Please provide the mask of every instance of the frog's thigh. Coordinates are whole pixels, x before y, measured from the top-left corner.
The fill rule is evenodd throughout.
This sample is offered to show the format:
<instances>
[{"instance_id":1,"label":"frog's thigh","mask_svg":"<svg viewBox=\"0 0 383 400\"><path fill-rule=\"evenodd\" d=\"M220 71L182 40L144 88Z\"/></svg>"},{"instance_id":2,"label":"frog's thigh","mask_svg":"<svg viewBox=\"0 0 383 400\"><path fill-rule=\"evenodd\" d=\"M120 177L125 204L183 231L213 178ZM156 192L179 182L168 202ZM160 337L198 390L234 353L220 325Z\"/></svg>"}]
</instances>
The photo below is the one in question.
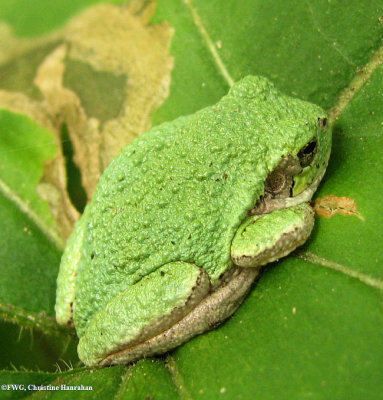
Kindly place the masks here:
<instances>
[{"instance_id":1,"label":"frog's thigh","mask_svg":"<svg viewBox=\"0 0 383 400\"><path fill-rule=\"evenodd\" d=\"M233 240L231 248L231 256L234 263L239 266L246 267L259 267L282 257L286 255L305 242L310 234L314 224L314 214L311 208L306 202L297 206L274 211L268 214L262 215L254 215L245 220L239 228Z\"/></svg>"},{"instance_id":2,"label":"frog's thigh","mask_svg":"<svg viewBox=\"0 0 383 400\"><path fill-rule=\"evenodd\" d=\"M72 325L73 304L75 289L75 284L80 257L81 255L82 243L87 222L86 216L87 208L86 208L82 217L78 220L72 233L68 239L61 261L57 282L56 302L55 309L57 322L62 325Z\"/></svg>"},{"instance_id":3,"label":"frog's thigh","mask_svg":"<svg viewBox=\"0 0 383 400\"><path fill-rule=\"evenodd\" d=\"M104 365L119 364L125 363L139 359L145 356L149 356L163 353L172 349L187 341L193 337L215 327L226 319L235 312L243 300L251 286L259 271L254 268L246 268L234 267L220 285L212 290L202 301L180 320L167 329L143 342L129 348L110 355L103 360L100 364Z\"/></svg>"},{"instance_id":4,"label":"frog's thigh","mask_svg":"<svg viewBox=\"0 0 383 400\"><path fill-rule=\"evenodd\" d=\"M172 262L161 267L143 278L134 285L129 287L109 302L91 321L85 333L80 339L78 350L80 359L87 365L94 365L101 362L106 356L113 357L114 353L122 351L129 352L129 348L141 343L167 329L188 314L207 294L210 288L210 279L204 270L192 264L183 262Z\"/></svg>"}]
</instances>

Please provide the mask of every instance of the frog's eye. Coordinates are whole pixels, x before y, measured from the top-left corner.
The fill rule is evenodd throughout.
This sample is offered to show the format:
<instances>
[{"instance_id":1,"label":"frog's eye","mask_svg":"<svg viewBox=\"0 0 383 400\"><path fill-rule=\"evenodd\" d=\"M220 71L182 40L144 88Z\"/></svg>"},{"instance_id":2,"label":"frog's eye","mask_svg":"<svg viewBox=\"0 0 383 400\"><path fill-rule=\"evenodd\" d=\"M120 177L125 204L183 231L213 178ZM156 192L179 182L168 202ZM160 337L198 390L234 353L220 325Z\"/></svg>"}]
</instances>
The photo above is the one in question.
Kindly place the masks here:
<instances>
[{"instance_id":1,"label":"frog's eye","mask_svg":"<svg viewBox=\"0 0 383 400\"><path fill-rule=\"evenodd\" d=\"M316 139L314 139L308 143L298 152L298 156L301 167L303 168L311 164L312 161L315 155L317 147L317 143Z\"/></svg>"}]
</instances>

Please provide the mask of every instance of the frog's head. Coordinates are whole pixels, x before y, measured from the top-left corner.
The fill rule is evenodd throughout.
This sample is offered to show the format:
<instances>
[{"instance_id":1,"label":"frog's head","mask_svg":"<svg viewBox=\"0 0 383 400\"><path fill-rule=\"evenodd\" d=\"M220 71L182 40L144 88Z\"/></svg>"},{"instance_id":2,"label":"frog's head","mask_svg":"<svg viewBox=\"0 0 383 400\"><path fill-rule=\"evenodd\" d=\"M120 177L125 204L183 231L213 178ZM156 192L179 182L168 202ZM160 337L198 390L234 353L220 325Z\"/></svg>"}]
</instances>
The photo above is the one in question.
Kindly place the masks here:
<instances>
[{"instance_id":1,"label":"frog's head","mask_svg":"<svg viewBox=\"0 0 383 400\"><path fill-rule=\"evenodd\" d=\"M264 182L264 192L250 214L263 214L274 210L296 205L310 200L318 186L325 172L329 160L331 145L331 129L325 112L319 107L313 104L281 94L267 79L260 77L245 77L246 88L236 87L237 92L243 99L244 89L248 95L250 90L251 92L250 106L257 115L257 121L255 125L261 126L262 130L267 132L263 146L269 150L266 158L266 172L267 176ZM262 114L257 111L264 109ZM253 87L253 91L248 87Z\"/></svg>"},{"instance_id":2,"label":"frog's head","mask_svg":"<svg viewBox=\"0 0 383 400\"><path fill-rule=\"evenodd\" d=\"M327 166L330 154L331 144L331 130L326 116L322 114L322 115L314 117L313 130L313 135L308 142L303 145L295 155L287 157L295 167L296 171L293 175L293 180L291 190L291 196L295 197L308 190L312 190L312 194L314 192L323 176Z\"/></svg>"}]
</instances>

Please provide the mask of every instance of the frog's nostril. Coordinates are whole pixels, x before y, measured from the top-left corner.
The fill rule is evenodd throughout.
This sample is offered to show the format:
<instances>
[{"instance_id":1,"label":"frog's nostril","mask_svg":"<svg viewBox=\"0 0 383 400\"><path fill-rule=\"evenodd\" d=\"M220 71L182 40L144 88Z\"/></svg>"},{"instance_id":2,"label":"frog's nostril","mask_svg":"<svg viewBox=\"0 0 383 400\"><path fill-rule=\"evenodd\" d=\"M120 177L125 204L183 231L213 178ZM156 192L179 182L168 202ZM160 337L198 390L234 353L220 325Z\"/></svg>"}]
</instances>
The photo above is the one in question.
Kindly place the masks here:
<instances>
[{"instance_id":1,"label":"frog's nostril","mask_svg":"<svg viewBox=\"0 0 383 400\"><path fill-rule=\"evenodd\" d=\"M327 118L325 117L323 118L318 118L318 124L322 129L323 127L323 129L327 127Z\"/></svg>"}]
</instances>

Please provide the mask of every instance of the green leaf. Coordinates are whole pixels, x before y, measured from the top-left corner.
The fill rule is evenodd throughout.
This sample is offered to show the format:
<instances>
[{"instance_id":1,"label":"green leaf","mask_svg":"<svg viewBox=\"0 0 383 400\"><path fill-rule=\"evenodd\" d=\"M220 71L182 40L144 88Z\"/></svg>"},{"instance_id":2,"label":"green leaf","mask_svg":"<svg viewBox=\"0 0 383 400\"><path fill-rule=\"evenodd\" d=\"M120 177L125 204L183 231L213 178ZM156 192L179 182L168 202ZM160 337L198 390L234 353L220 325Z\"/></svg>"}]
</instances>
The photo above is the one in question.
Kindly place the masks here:
<instances>
[{"instance_id":1,"label":"green leaf","mask_svg":"<svg viewBox=\"0 0 383 400\"><path fill-rule=\"evenodd\" d=\"M36 189L43 172L43 163L55 156L57 149L53 137L48 131L43 129L27 117L4 110L0 110L0 154L1 158L0 173L0 191L32 221L37 225L42 232L59 246L62 244L47 205L38 194Z\"/></svg>"},{"instance_id":2,"label":"green leaf","mask_svg":"<svg viewBox=\"0 0 383 400\"><path fill-rule=\"evenodd\" d=\"M180 398L172 382L169 371L164 367L164 363L159 360L143 360L132 366L119 366L112 368L90 368L72 369L65 372L55 373L50 373L26 371L0 371L1 392L0 390L0 399L29 397L38 391L43 392L47 396L72 399L75 393L76 398L109 398L136 400L147 399L164 399L171 400Z\"/></svg>"},{"instance_id":3,"label":"green leaf","mask_svg":"<svg viewBox=\"0 0 383 400\"><path fill-rule=\"evenodd\" d=\"M382 238L383 215L379 210L379 205L383 192L383 164L382 159L383 139L383 106L381 100L383 92L383 68L379 66L349 104L334 125L333 152L326 177L318 196L333 194L340 196L345 195L355 200L358 205L359 212L364 219L359 219L355 217L347 218L340 216L330 219L320 218L316 227L317 235L313 241L310 250L332 260L348 266L378 279L383 279L382 260Z\"/></svg>"},{"instance_id":4,"label":"green leaf","mask_svg":"<svg viewBox=\"0 0 383 400\"><path fill-rule=\"evenodd\" d=\"M15 324L4 322L0 322L0 334L2 350L0 361L0 370L18 368L23 369L55 372L58 368L67 369L69 365L63 360L71 360L71 364L75 366L79 364L75 342L71 337L63 337L63 335L48 336L41 331L41 328L31 329L26 329Z\"/></svg>"},{"instance_id":5,"label":"green leaf","mask_svg":"<svg viewBox=\"0 0 383 400\"><path fill-rule=\"evenodd\" d=\"M334 124L333 150L327 172L316 197L334 195L356 201L360 217L337 215L329 219L319 216L311 238L300 252L268 267L236 314L220 327L196 338L172 352L166 359L145 360L131 366L69 372L59 375L13 373L14 382L50 382L70 375L68 382L93 382L109 396L135 398L238 399L305 399L375 399L380 397L383 389L382 304L383 266L383 218L380 208L383 189L383 102L383 47L383 3L350 1L272 2L253 0L216 2L199 0L159 0L153 23L167 21L175 29L171 50L175 60L168 100L151 116L154 124L193 112L216 101L227 92L230 82L251 73L268 76L284 92L316 103L327 109ZM41 311L53 316L54 280L60 256L39 221L31 217L11 195L2 199L0 291L4 304L25 312L13 319L22 325L30 313L36 318ZM83 0L69 6L62 0L22 2L24 13L12 0L2 0L0 17L12 24L19 35L32 36L60 27L74 12L97 1ZM6 172L7 184L22 200L34 197L19 194L19 185L28 180L27 171L42 171L43 155L33 167L22 160L20 175L13 178ZM32 193L40 174L36 172L28 191ZM11 151L7 151L7 165L15 165Z\"/></svg>"},{"instance_id":6,"label":"green leaf","mask_svg":"<svg viewBox=\"0 0 383 400\"><path fill-rule=\"evenodd\" d=\"M223 3L199 0L160 0L155 21L168 20L176 31L171 48L177 60L172 77L172 89L169 99L157 115L159 120L193 112L205 105L213 103L227 92L227 83L217 65L216 58L208 48L209 44L201 33L204 27L223 64L233 79L237 80L248 74L267 76L284 92L313 102L327 109L334 105L340 92L365 65L380 46L383 33L383 24L380 19L382 10L381 2L375 4L353 0L345 4L340 1L323 2L319 1L297 3L291 0L282 2L269 2L262 0L243 0L240 5L235 0L227 0ZM198 14L199 19L194 18L193 11Z\"/></svg>"},{"instance_id":7,"label":"green leaf","mask_svg":"<svg viewBox=\"0 0 383 400\"><path fill-rule=\"evenodd\" d=\"M0 144L1 148L0 189L0 218L2 226L0 237L0 313L9 320L21 318L35 326L39 313L49 326L49 321L42 314L53 317L53 307L55 299L55 280L57 275L60 252L52 241L56 234L52 227L53 223L47 206L38 195L36 189L38 181L42 174L43 163L54 154L55 147L50 134L36 125L29 118L0 110Z\"/></svg>"},{"instance_id":8,"label":"green leaf","mask_svg":"<svg viewBox=\"0 0 383 400\"><path fill-rule=\"evenodd\" d=\"M118 392L121 381L121 376L126 375L127 367L117 367L112 369L83 369L71 370L61 373L50 373L26 371L0 371L0 378L2 385L0 395L2 399L12 398L24 398L32 395L39 391L43 393L47 396L72 399L75 392L76 398L113 398Z\"/></svg>"},{"instance_id":9,"label":"green leaf","mask_svg":"<svg viewBox=\"0 0 383 400\"><path fill-rule=\"evenodd\" d=\"M121 398L132 400L137 399L167 399L171 400L179 399L178 391L173 382L171 373L168 368L166 368L167 363L161 359L148 359L139 361L135 366L131 368L121 388Z\"/></svg>"}]
</instances>

